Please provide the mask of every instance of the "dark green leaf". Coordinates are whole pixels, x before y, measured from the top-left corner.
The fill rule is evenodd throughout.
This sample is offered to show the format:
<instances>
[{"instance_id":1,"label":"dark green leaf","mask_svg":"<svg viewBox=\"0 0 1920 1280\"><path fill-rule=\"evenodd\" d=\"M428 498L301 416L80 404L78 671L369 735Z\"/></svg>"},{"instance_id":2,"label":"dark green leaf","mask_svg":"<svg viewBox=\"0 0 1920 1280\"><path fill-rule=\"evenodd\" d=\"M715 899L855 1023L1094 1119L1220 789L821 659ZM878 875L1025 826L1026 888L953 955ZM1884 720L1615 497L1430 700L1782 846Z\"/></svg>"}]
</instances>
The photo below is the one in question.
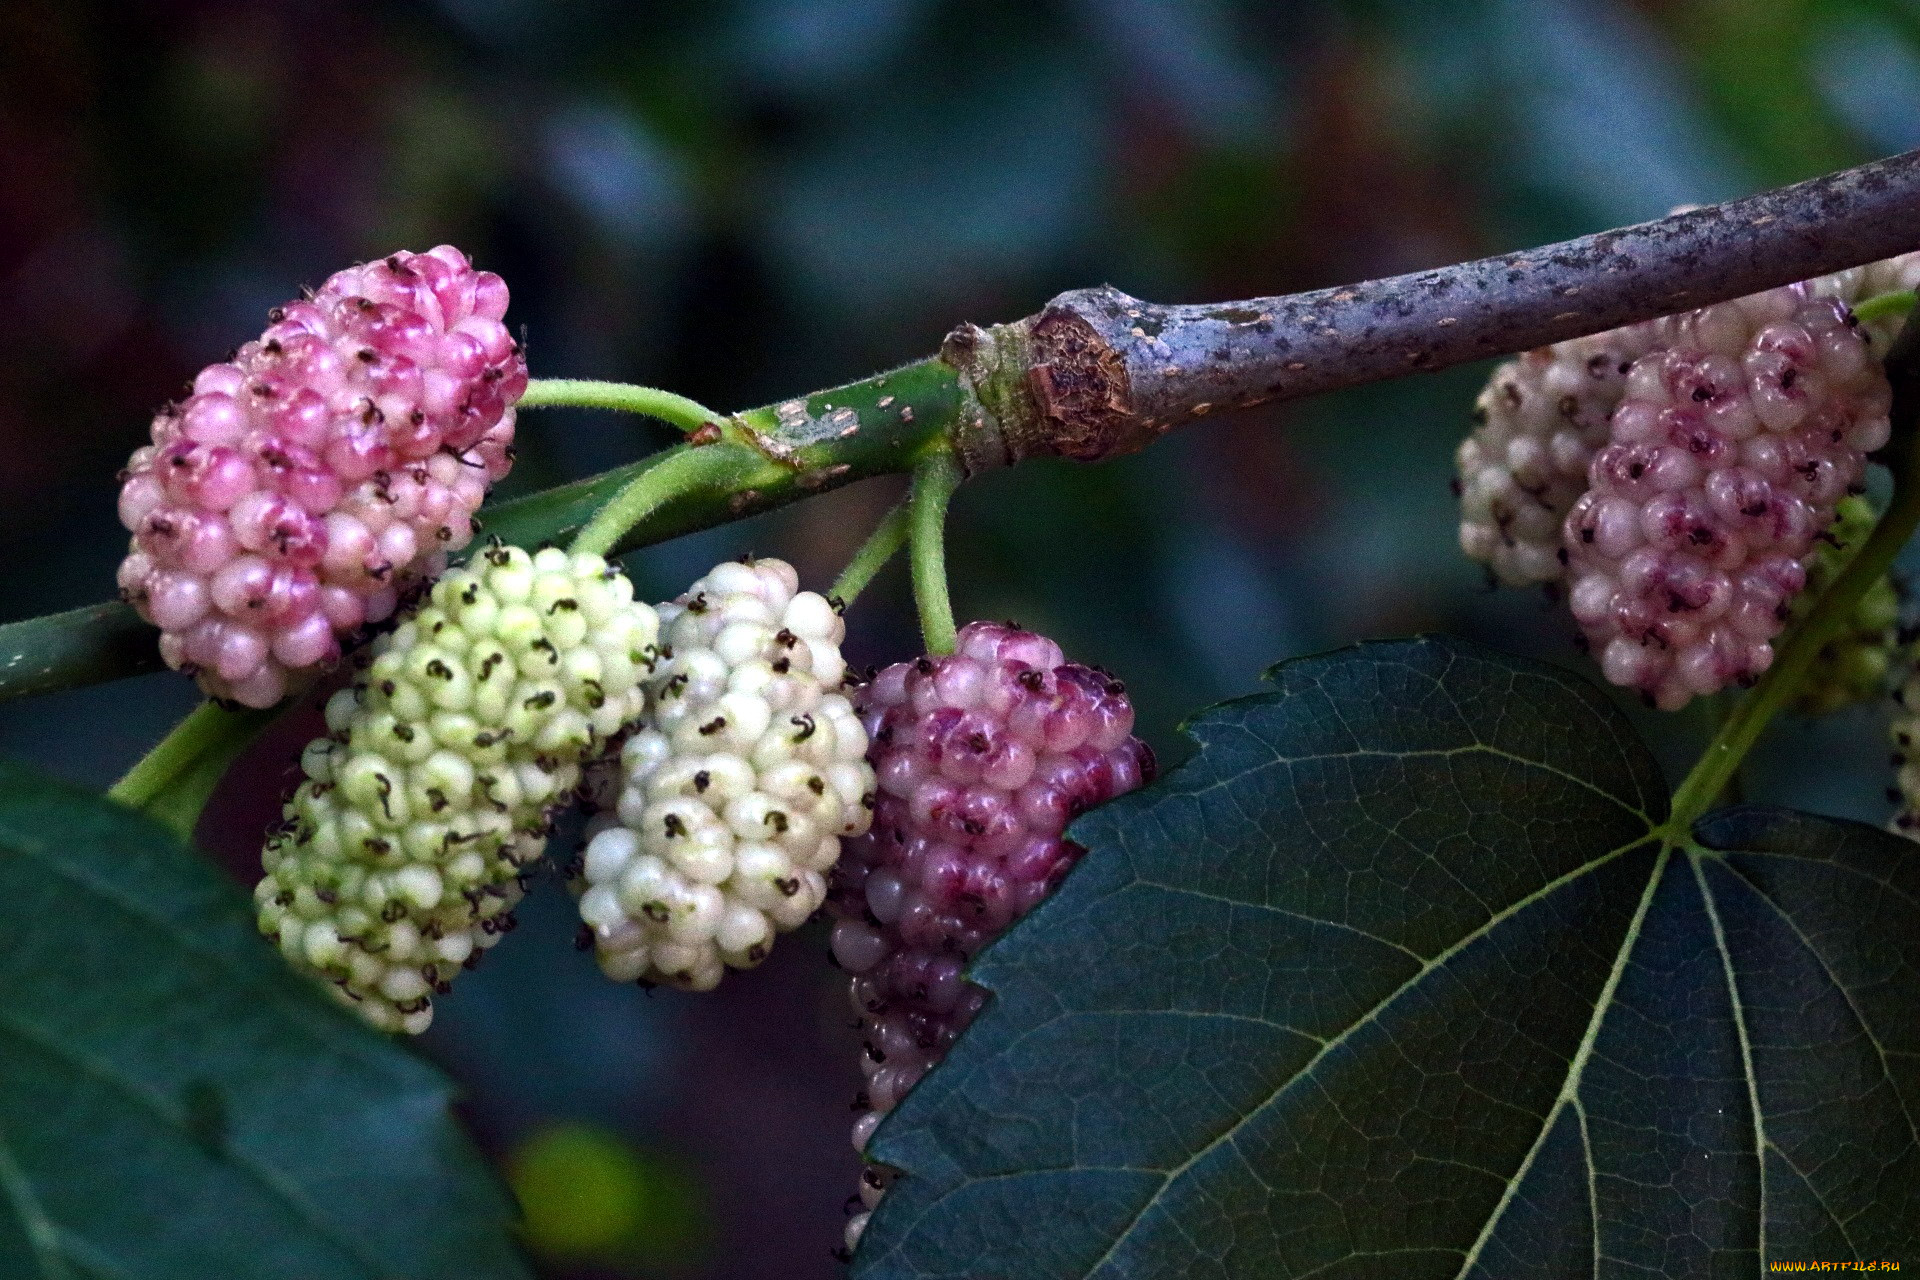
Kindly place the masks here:
<instances>
[{"instance_id":1,"label":"dark green leaf","mask_svg":"<svg viewBox=\"0 0 1920 1280\"><path fill-rule=\"evenodd\" d=\"M1366 645L1278 667L1277 690L1209 710L1193 724L1197 758L1154 787L1089 814L1074 830L1090 852L1061 890L974 968L996 997L954 1051L878 1132L873 1154L908 1171L875 1214L855 1270L871 1277L1375 1278L1759 1275L1761 1259L1920 1258L1920 860L1904 842L1855 825L1748 811L1713 816L1684 848L1664 842L1665 788L1652 759L1604 697L1569 675L1452 640Z\"/></svg>"},{"instance_id":2,"label":"dark green leaf","mask_svg":"<svg viewBox=\"0 0 1920 1280\"><path fill-rule=\"evenodd\" d=\"M435 1070L338 1009L285 966L255 931L245 895L149 821L96 797L0 762L0 1277L160 1280L522 1278L527 1272L510 1240L511 1206L449 1114L450 1086Z\"/></svg>"}]
</instances>

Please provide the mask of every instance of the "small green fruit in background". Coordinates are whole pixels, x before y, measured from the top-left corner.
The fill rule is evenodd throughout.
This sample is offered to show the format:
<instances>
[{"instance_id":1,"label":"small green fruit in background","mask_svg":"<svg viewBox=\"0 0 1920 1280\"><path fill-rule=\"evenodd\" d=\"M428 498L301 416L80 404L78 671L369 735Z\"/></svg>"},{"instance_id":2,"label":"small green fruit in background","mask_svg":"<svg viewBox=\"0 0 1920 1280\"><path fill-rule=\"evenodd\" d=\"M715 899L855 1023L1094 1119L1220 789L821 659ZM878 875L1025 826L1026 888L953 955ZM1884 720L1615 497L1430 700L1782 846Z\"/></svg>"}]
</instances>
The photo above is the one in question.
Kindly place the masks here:
<instances>
[{"instance_id":1,"label":"small green fruit in background","mask_svg":"<svg viewBox=\"0 0 1920 1280\"><path fill-rule=\"evenodd\" d=\"M522 1236L529 1249L540 1258L559 1263L589 1262L633 1274L681 1267L692 1261L708 1222L698 1187L690 1175L669 1158L639 1150L618 1134L597 1125L571 1121L549 1124L530 1135L508 1158L506 1174L523 1212Z\"/></svg>"}]
</instances>

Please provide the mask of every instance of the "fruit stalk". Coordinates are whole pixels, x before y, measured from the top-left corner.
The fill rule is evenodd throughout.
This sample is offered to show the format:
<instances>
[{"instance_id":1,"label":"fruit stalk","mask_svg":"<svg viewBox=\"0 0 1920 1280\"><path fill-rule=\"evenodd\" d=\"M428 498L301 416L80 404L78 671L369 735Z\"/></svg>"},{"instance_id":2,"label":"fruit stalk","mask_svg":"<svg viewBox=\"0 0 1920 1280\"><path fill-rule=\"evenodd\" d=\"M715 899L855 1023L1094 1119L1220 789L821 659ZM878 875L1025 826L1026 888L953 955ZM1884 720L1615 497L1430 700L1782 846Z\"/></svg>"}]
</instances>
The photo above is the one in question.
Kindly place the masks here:
<instances>
[{"instance_id":1,"label":"fruit stalk","mask_svg":"<svg viewBox=\"0 0 1920 1280\"><path fill-rule=\"evenodd\" d=\"M949 452L941 451L929 455L915 470L909 517L910 555L915 598L927 651L936 657L952 653L954 648L956 629L947 583L945 564L945 521L949 502L962 477L958 464Z\"/></svg>"},{"instance_id":2,"label":"fruit stalk","mask_svg":"<svg viewBox=\"0 0 1920 1280\"><path fill-rule=\"evenodd\" d=\"M687 432L696 431L707 424L720 422L724 417L687 397L658 388L606 381L579 379L532 379L519 403L523 407L570 407L613 410L650 416Z\"/></svg>"}]
</instances>

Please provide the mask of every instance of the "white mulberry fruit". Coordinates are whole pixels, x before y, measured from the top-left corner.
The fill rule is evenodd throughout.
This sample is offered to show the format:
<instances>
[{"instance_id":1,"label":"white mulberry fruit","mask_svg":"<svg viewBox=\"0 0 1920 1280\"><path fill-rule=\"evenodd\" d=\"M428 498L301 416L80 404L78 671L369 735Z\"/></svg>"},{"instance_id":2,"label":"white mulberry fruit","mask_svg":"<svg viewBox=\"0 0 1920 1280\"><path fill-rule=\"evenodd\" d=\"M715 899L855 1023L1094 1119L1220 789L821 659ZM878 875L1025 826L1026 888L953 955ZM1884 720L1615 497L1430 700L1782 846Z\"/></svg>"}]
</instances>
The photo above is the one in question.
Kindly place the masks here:
<instances>
[{"instance_id":1,"label":"white mulberry fruit","mask_svg":"<svg viewBox=\"0 0 1920 1280\"><path fill-rule=\"evenodd\" d=\"M1565 575L1561 533L1564 518L1588 485L1587 471L1594 453L1608 441L1608 419L1624 394L1628 368L1659 339L1657 323L1630 326L1530 351L1498 367L1476 402L1474 431L1462 441L1456 453L1457 487L1461 503L1460 545L1467 556L1486 565L1498 582L1512 586L1556 582Z\"/></svg>"},{"instance_id":2,"label":"white mulberry fruit","mask_svg":"<svg viewBox=\"0 0 1920 1280\"><path fill-rule=\"evenodd\" d=\"M337 273L308 298L274 309L269 327L229 359L201 370L184 401L163 408L151 424L152 443L135 451L122 478L118 513L133 539L117 576L122 596L161 630L160 651L169 666L195 674L207 693L257 707L271 706L289 690L289 675L337 658L342 637L391 614L406 583L439 573L447 553L467 546L484 492L511 467L514 408L528 381L524 355L503 323L509 292L497 274L475 271L459 250L444 245L425 254L402 253Z\"/></svg>"},{"instance_id":3,"label":"white mulberry fruit","mask_svg":"<svg viewBox=\"0 0 1920 1280\"><path fill-rule=\"evenodd\" d=\"M335 695L325 708L330 734L309 744L301 760L305 775L262 856L266 875L255 890L261 928L293 962L328 980L336 994L379 1028L418 1033L431 1019L431 997L511 926L510 911L523 893L522 876L543 851L551 816L579 787L582 764L643 716L645 678L658 657L658 618L651 606L633 601L631 582L599 557L494 546L438 580L423 608L371 645L371 662L352 686Z\"/></svg>"},{"instance_id":4,"label":"white mulberry fruit","mask_svg":"<svg viewBox=\"0 0 1920 1280\"><path fill-rule=\"evenodd\" d=\"M654 706L647 724L624 743L614 816L599 820L584 852L580 911L604 972L618 981L661 982L697 991L715 987L728 967L747 968L763 960L778 933L796 928L819 908L843 838L867 831L874 788L865 732L843 693L842 620L825 598L798 590L797 574L786 562L766 558L718 565L675 602L659 606L665 640L662 661L648 683Z\"/></svg>"}]
</instances>

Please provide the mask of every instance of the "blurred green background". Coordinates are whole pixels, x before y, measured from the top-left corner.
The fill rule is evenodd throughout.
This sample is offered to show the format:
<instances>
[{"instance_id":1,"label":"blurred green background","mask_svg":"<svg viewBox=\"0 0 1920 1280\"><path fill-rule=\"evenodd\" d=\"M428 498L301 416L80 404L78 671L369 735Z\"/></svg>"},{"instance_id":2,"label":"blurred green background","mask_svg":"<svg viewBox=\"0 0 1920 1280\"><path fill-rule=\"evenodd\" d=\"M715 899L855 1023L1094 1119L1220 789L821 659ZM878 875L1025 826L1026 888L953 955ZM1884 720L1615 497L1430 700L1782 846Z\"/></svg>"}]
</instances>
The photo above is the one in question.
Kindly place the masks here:
<instances>
[{"instance_id":1,"label":"blurred green background","mask_svg":"<svg viewBox=\"0 0 1920 1280\"><path fill-rule=\"evenodd\" d=\"M1899 0L753 0L656 6L599 0L89 4L0 2L0 535L9 549L0 621L104 599L126 539L113 517L114 473L182 380L261 328L266 309L348 261L451 240L508 279L536 374L656 382L729 409L778 399L928 353L954 322L1011 320L1063 289L1104 281L1161 301L1238 298L1411 270L1634 221L1920 145L1920 2ZM1041 464L983 478L961 492L951 538L957 612L1019 619L1130 681L1147 737L1177 760L1179 719L1208 701L1254 689L1266 664L1362 638L1446 629L1585 670L1566 618L1527 593L1491 593L1455 549L1450 456L1484 367L1225 418L1100 469ZM846 1138L858 1043L818 926L706 998L612 987L573 949L570 901L551 883L525 908L521 933L447 999L423 1047L465 1084L470 1122L528 1203L530 1241L553 1277L826 1277L858 1165ZM0 751L104 787L194 701L185 680L155 677L0 706ZM880 480L634 557L643 590L667 596L715 559L750 549L794 559L815 584L833 574L900 487ZM1883 818L1883 712L1871 707L1778 731L1749 768L1750 792L1831 813ZM604 468L660 445L665 433L628 418L551 410L524 415L513 493ZM202 841L246 878L304 729L296 722L247 759L202 826ZM902 573L895 567L850 617L852 660L873 665L918 651ZM1699 741L1700 717L1658 724L1635 708L1677 771Z\"/></svg>"}]
</instances>

